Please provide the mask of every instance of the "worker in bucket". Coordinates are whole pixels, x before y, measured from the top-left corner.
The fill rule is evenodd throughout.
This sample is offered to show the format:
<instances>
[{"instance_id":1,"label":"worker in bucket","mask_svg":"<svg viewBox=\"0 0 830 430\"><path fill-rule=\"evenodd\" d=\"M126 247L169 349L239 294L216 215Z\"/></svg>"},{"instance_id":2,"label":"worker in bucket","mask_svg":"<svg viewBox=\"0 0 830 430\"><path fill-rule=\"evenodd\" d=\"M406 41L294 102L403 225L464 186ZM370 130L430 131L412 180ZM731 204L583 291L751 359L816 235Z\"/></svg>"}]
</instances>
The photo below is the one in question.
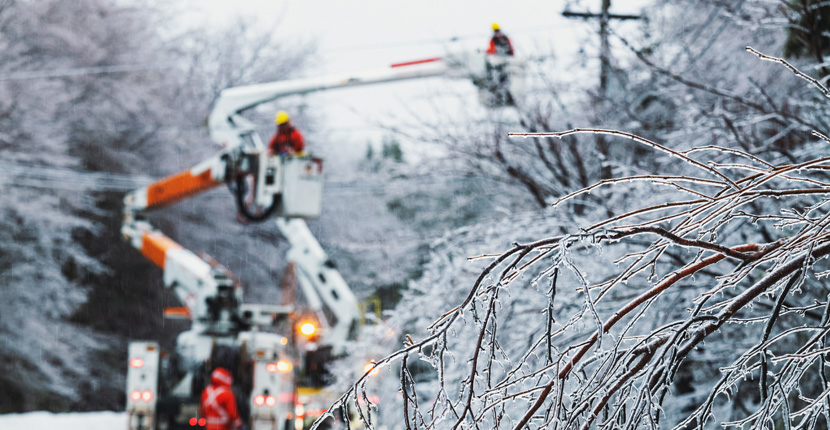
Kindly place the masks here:
<instances>
[{"instance_id":1,"label":"worker in bucket","mask_svg":"<svg viewBox=\"0 0 830 430\"><path fill-rule=\"evenodd\" d=\"M276 132L269 142L269 153L273 155L282 155L305 156L304 146L305 147L303 135L292 125L288 113L284 111L278 111L275 120L277 127Z\"/></svg>"},{"instance_id":2,"label":"worker in bucket","mask_svg":"<svg viewBox=\"0 0 830 430\"><path fill-rule=\"evenodd\" d=\"M232 391L232 377L229 371L221 367L217 367L213 372L211 376L211 383L202 391L200 406L200 415L206 419L206 430L238 430L243 428L243 424L239 416L237 409L236 400Z\"/></svg>"},{"instance_id":3,"label":"worker in bucket","mask_svg":"<svg viewBox=\"0 0 830 430\"><path fill-rule=\"evenodd\" d=\"M486 77L487 81L486 86L492 94L494 100L497 105L516 105L513 97L509 90L508 78L509 78L507 67L508 65L507 57L511 57L515 54L512 45L508 37L501 31L498 23L493 23L492 28L494 32L487 51L486 66Z\"/></svg>"},{"instance_id":4,"label":"worker in bucket","mask_svg":"<svg viewBox=\"0 0 830 430\"><path fill-rule=\"evenodd\" d=\"M505 34L501 32L500 27L498 23L493 23L492 26L494 33L490 41L490 45L486 53L490 55L513 56L514 52L510 39Z\"/></svg>"}]
</instances>

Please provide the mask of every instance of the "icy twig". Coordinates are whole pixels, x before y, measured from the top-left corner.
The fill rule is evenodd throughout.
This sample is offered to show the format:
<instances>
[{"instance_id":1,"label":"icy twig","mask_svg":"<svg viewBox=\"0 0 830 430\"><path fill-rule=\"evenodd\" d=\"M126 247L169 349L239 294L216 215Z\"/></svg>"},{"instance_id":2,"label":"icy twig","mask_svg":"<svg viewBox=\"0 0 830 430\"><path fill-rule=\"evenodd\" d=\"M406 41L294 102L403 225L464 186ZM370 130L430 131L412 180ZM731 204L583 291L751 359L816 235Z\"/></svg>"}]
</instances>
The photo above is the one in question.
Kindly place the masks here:
<instances>
[{"instance_id":1,"label":"icy twig","mask_svg":"<svg viewBox=\"0 0 830 430\"><path fill-rule=\"evenodd\" d=\"M809 82L821 91L826 97L830 98L830 90L829 90L817 80L805 74L785 60L781 58L766 55L747 45L746 50L757 56L762 60L774 62L784 65L797 76Z\"/></svg>"},{"instance_id":2,"label":"icy twig","mask_svg":"<svg viewBox=\"0 0 830 430\"><path fill-rule=\"evenodd\" d=\"M738 188L736 184L729 178L717 170L689 157L681 152L676 151L652 141L630 133L615 130L586 128L578 128L560 132L524 133L508 133L508 137L553 137L561 139L566 136L576 134L590 134L609 135L623 137L663 152L671 156L676 157L721 178L733 188Z\"/></svg>"}]
</instances>

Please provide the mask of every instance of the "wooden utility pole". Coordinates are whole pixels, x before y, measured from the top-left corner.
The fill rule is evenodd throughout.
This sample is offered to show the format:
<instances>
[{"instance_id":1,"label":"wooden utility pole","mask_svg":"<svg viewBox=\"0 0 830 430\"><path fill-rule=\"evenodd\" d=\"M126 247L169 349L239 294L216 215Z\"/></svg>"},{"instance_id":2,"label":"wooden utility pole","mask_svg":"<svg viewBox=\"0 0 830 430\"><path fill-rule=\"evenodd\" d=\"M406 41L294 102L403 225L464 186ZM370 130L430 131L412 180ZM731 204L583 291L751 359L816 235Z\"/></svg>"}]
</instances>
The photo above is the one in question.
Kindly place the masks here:
<instances>
[{"instance_id":1,"label":"wooden utility pole","mask_svg":"<svg viewBox=\"0 0 830 430\"><path fill-rule=\"evenodd\" d=\"M607 91L607 83L610 66L610 48L608 38L608 25L610 17L609 13L610 5L610 0L602 0L602 6L600 18L600 41L601 39L600 52L601 67L600 74L600 91L603 96L605 96Z\"/></svg>"},{"instance_id":2,"label":"wooden utility pole","mask_svg":"<svg viewBox=\"0 0 830 430\"><path fill-rule=\"evenodd\" d=\"M567 11L563 12L563 16L570 18L574 18L591 19L598 18L600 25L600 62L601 62L599 82L599 92L600 98L605 99L607 94L608 86L608 79L610 72L610 50L608 25L611 19L626 20L640 19L639 15L623 15L610 13L611 0L602 0L601 13L597 14L593 13L583 13ZM596 137L597 149L604 158L600 174L602 179L607 179L611 178L612 172L608 164L609 148L604 135L599 135Z\"/></svg>"}]
</instances>

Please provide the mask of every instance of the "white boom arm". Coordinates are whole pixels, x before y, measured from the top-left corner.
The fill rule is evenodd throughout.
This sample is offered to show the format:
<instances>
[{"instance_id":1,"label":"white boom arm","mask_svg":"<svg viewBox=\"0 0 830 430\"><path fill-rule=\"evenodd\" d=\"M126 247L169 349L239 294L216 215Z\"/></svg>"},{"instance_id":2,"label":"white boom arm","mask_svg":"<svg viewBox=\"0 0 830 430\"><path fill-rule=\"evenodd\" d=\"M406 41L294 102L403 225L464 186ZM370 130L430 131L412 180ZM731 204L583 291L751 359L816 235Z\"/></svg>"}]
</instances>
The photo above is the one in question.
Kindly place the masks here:
<instances>
[{"instance_id":1,"label":"white boom arm","mask_svg":"<svg viewBox=\"0 0 830 430\"><path fill-rule=\"evenodd\" d=\"M250 219L251 215L242 204L244 191L242 178L255 176L256 204L268 208L257 221L271 216L271 209L279 209L278 217L313 217L319 214L319 205L296 204L297 200L320 198L322 159L281 159L267 155L253 124L240 115L245 110L282 97L331 89L438 76L458 76L479 79L484 70L484 56L468 53L447 58L437 58L396 64L387 69L367 71L346 75L296 79L226 89L220 93L209 117L209 126L212 139L223 146L222 150L189 170L164 179L128 194L124 199L125 207L122 233L133 245L164 270L165 285L174 289L181 300L190 310L190 317L196 322L209 323L209 331L226 331L235 325L241 300L241 290L231 286L203 260L166 237L143 219L144 212L172 203L222 184L233 184L240 212ZM303 221L278 218L278 227L293 246L288 258L297 264L301 288L311 307L326 318L328 326L322 341L340 352L348 339L353 336L358 315L357 300Z\"/></svg>"},{"instance_id":2,"label":"white boom arm","mask_svg":"<svg viewBox=\"0 0 830 430\"><path fill-rule=\"evenodd\" d=\"M451 69L445 61L436 58L427 60L395 65L388 69L368 71L348 75L308 78L260 84L226 89L222 91L213 108L208 121L212 139L223 146L225 153L234 154L238 152L237 148L262 148L262 142L255 131L254 125L240 115L243 111L256 106L282 97L338 88L436 76L448 74ZM288 260L297 263L299 284L309 305L325 326L321 338L321 344L331 346L335 354L343 353L347 341L354 338L359 318L358 301L339 272L334 266L302 219L277 218L277 225L292 247L288 254ZM225 157L229 160L237 157Z\"/></svg>"},{"instance_id":3,"label":"white boom arm","mask_svg":"<svg viewBox=\"0 0 830 430\"><path fill-rule=\"evenodd\" d=\"M124 200L123 237L164 271L164 285L173 289L187 310L182 313L193 321L193 327L179 336L176 349L189 370L171 391L175 395L191 396L192 367L208 358L216 342L247 345L256 363L251 403L253 429L274 428L279 421L293 419L293 381L289 362L270 363L281 358L286 339L274 334L249 330L251 325L273 323L276 315L290 313L291 307L242 305L242 291L224 271L176 243L145 221L145 212L178 201L222 184L229 184L236 194L238 209L247 218L259 222L277 213L277 226L292 245L287 258L296 264L299 283L308 302L324 326L320 338L323 346L330 346L335 355L342 354L348 341L355 337L359 315L357 299L302 219L286 219L290 217L314 217L319 215L322 186L322 160L311 157L285 159L268 154L252 123L240 115L244 110L281 97L337 88L454 74L471 78L480 89L491 87L482 78L485 69L483 55L461 55L448 60L437 58L394 65L389 69L345 75L282 81L228 89L221 92L209 117L211 139L224 146L221 151L190 169L129 193ZM128 383L130 423L137 428L152 428L155 415L155 387L133 381ZM144 342L130 350L130 366L140 370L146 363L148 374L157 372L157 345ZM246 206L247 180L254 176L255 204L268 209L252 214Z\"/></svg>"},{"instance_id":4,"label":"white boom arm","mask_svg":"<svg viewBox=\"0 0 830 430\"><path fill-rule=\"evenodd\" d=\"M208 119L211 138L232 154L238 148L262 148L262 142L255 131L254 124L242 117L241 113L260 104L275 100L282 97L332 89L438 76L476 77L470 71L475 70L480 77L485 71L483 55L469 53L465 55L453 55L449 59L435 58L392 65L386 69L366 71L352 74L287 80L226 89L221 92ZM302 219L277 218L277 225L292 247L288 254L288 260L297 264L299 284L309 305L327 326L321 336L322 343L332 347L334 354L342 353L348 340L355 336L359 317L358 302L350 288L321 247Z\"/></svg>"},{"instance_id":5,"label":"white boom arm","mask_svg":"<svg viewBox=\"0 0 830 430\"><path fill-rule=\"evenodd\" d=\"M358 301L346 282L320 245L303 220L299 219L286 220L278 217L276 223L281 232L288 240L291 245L288 255L288 260L295 263L297 268L297 278L310 307L321 316L321 320L325 325L322 337L322 343L331 346L335 356L344 353L347 341L355 339L357 326L359 320Z\"/></svg>"},{"instance_id":6,"label":"white boom arm","mask_svg":"<svg viewBox=\"0 0 830 430\"><path fill-rule=\"evenodd\" d=\"M242 300L242 290L225 274L189 250L183 247L144 221L134 221L122 227L122 234L129 240L130 244L163 270L164 285L173 290L180 301L188 310L184 313L176 316L192 319L195 331L229 332L235 329L238 323L239 314L238 310Z\"/></svg>"},{"instance_id":7,"label":"white boom arm","mask_svg":"<svg viewBox=\"0 0 830 430\"><path fill-rule=\"evenodd\" d=\"M208 119L211 137L217 143L229 148L237 147L243 143L244 136L253 131L253 125L239 114L245 110L282 97L338 88L364 85L444 75L448 75L451 69L445 61L436 58L417 62L405 63L386 69L361 72L353 74L296 79L231 88L222 91L219 96Z\"/></svg>"}]
</instances>

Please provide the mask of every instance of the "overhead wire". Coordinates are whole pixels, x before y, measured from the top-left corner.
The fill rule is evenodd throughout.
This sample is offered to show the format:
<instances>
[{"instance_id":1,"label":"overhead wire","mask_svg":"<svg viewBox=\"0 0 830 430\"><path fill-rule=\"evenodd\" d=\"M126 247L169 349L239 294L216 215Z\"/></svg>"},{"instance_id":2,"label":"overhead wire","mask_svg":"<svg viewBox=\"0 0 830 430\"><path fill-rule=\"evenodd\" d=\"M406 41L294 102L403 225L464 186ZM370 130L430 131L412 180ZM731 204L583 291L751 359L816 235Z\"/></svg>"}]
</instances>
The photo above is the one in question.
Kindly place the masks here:
<instances>
[{"instance_id":1,"label":"overhead wire","mask_svg":"<svg viewBox=\"0 0 830 430\"><path fill-rule=\"evenodd\" d=\"M174 63L158 63L151 65L145 63L108 65L98 66L33 70L15 71L4 75L0 73L0 81L43 79L71 77L102 74L117 73L142 72L161 70L177 68L183 65L178 62ZM449 43L475 38L484 38L488 34L480 32L455 36L424 39L386 43L368 44L339 47L333 47L327 50L321 51L320 55L333 55L343 53L412 46L420 46L432 44ZM520 34L554 30L550 25L511 29L511 34Z\"/></svg>"},{"instance_id":2,"label":"overhead wire","mask_svg":"<svg viewBox=\"0 0 830 430\"><path fill-rule=\"evenodd\" d=\"M0 179L7 184L46 189L67 189L77 191L132 191L149 185L160 179L138 174L125 174L87 171L61 167L30 165L4 161L0 161ZM364 192L374 192L386 190L392 186L389 181L371 184L367 183L365 179L357 179L344 181L326 181L324 191L328 191L341 193L345 191ZM474 180L458 174L457 176L427 177L410 178L409 181L415 186L441 185L447 182L460 182ZM77 189L76 186L84 186L84 190Z\"/></svg>"},{"instance_id":3,"label":"overhead wire","mask_svg":"<svg viewBox=\"0 0 830 430\"><path fill-rule=\"evenodd\" d=\"M378 49L387 49L408 46L420 46L434 44L450 43L464 40L475 39L489 39L491 33L487 32L477 32L447 37L438 37L395 42L333 47L327 50L321 51L321 54L337 54L347 52L354 52ZM540 25L538 26L511 28L510 34L524 34L545 31L555 31L556 29L550 25Z\"/></svg>"},{"instance_id":4,"label":"overhead wire","mask_svg":"<svg viewBox=\"0 0 830 430\"><path fill-rule=\"evenodd\" d=\"M85 171L62 167L29 165L4 161L0 161L0 185L18 187L78 192L100 191L105 192L128 192L152 184L156 180L146 175ZM343 196L344 192L361 193L379 193L391 187L390 182L367 184L365 179L326 182L323 192ZM384 241L393 240L399 242L414 240L429 242L441 238L443 234L427 238L415 232L384 237L384 239L359 241L329 241L342 249L360 250L374 247ZM417 187L426 186L444 185L448 182L470 181L476 179L464 176L445 177L426 177L410 178L408 183ZM522 216L540 216L538 209L510 214L511 217ZM500 216L481 217L480 222L495 221Z\"/></svg>"},{"instance_id":5,"label":"overhead wire","mask_svg":"<svg viewBox=\"0 0 830 430\"><path fill-rule=\"evenodd\" d=\"M5 186L12 186L69 191L107 191L128 192L148 185L154 182L154 178L144 175L122 174L84 171L61 167L28 165L0 161L0 182ZM153 64L128 64L26 71L19 71L0 76L0 81L43 79L115 73L143 72L181 67L181 63ZM448 38L434 38L382 44L371 44L342 47L322 52L328 54L452 42L468 39L484 37L484 33L472 33ZM383 191L389 187L389 183L368 185L363 180L352 182L326 182L326 189L330 192L372 192ZM462 181L471 179L466 177L442 178L417 179L416 185L426 185L445 184L447 180L454 181ZM157 131L172 130L178 132L205 134L205 130L194 127L171 126L157 127ZM511 32L517 34L535 32L541 30L551 30L548 25L524 28L515 28ZM331 131L378 130L382 127L345 127L327 129ZM135 129L128 124L123 127L109 127L89 130L130 130Z\"/></svg>"},{"instance_id":6,"label":"overhead wire","mask_svg":"<svg viewBox=\"0 0 830 430\"><path fill-rule=\"evenodd\" d=\"M142 71L151 71L169 69L179 67L171 63L166 65L160 65L158 64L151 66L144 64L133 64L111 65L88 67L37 70L13 72L6 75L0 75L0 81L24 80L56 78L71 77L113 73L122 73Z\"/></svg>"}]
</instances>

